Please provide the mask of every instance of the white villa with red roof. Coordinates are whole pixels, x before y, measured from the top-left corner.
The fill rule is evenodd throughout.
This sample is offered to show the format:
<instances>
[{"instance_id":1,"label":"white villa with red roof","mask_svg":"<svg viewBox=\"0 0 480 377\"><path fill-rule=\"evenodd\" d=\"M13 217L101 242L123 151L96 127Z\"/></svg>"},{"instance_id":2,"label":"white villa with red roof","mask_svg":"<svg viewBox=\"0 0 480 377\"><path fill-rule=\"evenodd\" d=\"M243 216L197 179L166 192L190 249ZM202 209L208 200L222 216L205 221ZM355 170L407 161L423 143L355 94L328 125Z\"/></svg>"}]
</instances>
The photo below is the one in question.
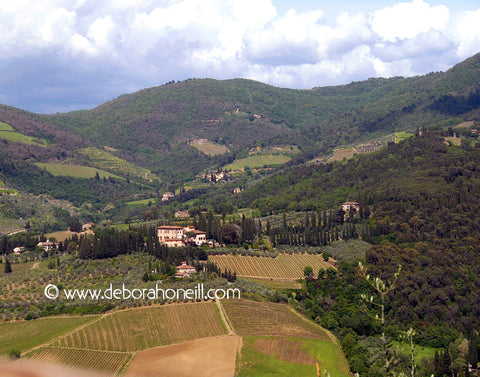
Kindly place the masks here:
<instances>
[{"instance_id":1,"label":"white villa with red roof","mask_svg":"<svg viewBox=\"0 0 480 377\"><path fill-rule=\"evenodd\" d=\"M171 247L181 247L187 244L194 244L200 246L207 242L206 237L206 233L202 231L196 229L192 226L183 227L181 226L176 226L167 225L163 226L157 226L157 234L159 243Z\"/></svg>"},{"instance_id":2,"label":"white villa with red roof","mask_svg":"<svg viewBox=\"0 0 480 377\"><path fill-rule=\"evenodd\" d=\"M197 272L195 268L193 266L187 265L186 261L183 261L181 265L176 267L177 273L176 271L175 277L188 277L192 274L196 273Z\"/></svg>"}]
</instances>

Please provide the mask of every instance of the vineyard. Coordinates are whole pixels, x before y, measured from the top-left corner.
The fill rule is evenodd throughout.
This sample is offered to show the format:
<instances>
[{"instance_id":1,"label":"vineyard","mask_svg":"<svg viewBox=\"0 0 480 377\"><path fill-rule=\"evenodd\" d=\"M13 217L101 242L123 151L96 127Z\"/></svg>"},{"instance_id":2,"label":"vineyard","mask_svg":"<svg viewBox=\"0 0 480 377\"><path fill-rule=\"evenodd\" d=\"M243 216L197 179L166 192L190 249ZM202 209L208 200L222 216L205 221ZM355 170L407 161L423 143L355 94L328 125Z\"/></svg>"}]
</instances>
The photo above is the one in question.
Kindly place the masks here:
<instances>
[{"instance_id":1,"label":"vineyard","mask_svg":"<svg viewBox=\"0 0 480 377\"><path fill-rule=\"evenodd\" d=\"M200 303L176 304L154 307L150 307L119 311L106 316L92 324L68 335L56 341L53 345L57 347L68 348L80 348L96 350L121 351L134 351L181 342L189 341L201 338L227 334L216 308L215 303L211 302L202 302Z\"/></svg>"},{"instance_id":2,"label":"vineyard","mask_svg":"<svg viewBox=\"0 0 480 377\"><path fill-rule=\"evenodd\" d=\"M96 316L87 316L83 317L58 317L42 318L36 320L4 323L0 324L0 355L8 354L12 349L16 349L23 353L32 348L40 345L66 332L74 329L91 321L95 320Z\"/></svg>"},{"instance_id":3,"label":"vineyard","mask_svg":"<svg viewBox=\"0 0 480 377\"><path fill-rule=\"evenodd\" d=\"M315 365L316 360L311 357L301 341L292 339L272 337L269 338L265 337L255 339L254 345L259 351L268 355L273 355L278 359L294 363Z\"/></svg>"},{"instance_id":4,"label":"vineyard","mask_svg":"<svg viewBox=\"0 0 480 377\"><path fill-rule=\"evenodd\" d=\"M320 327L304 319L293 312L287 305L268 302L258 302L246 300L224 300L222 304L230 321L236 333L242 336L254 335L263 336L279 336L321 339L330 340L327 332Z\"/></svg>"},{"instance_id":5,"label":"vineyard","mask_svg":"<svg viewBox=\"0 0 480 377\"><path fill-rule=\"evenodd\" d=\"M125 364L132 356L130 353L120 352L114 352L98 351L82 349L69 349L65 348L45 347L39 352L34 354L30 359L49 365L67 365L74 368L89 370L95 371L96 376L96 372L100 372L111 375L117 375Z\"/></svg>"},{"instance_id":6,"label":"vineyard","mask_svg":"<svg viewBox=\"0 0 480 377\"><path fill-rule=\"evenodd\" d=\"M258 257L231 255L218 255L210 256L209 260L213 262L223 270L235 271L238 277L257 277L277 279L289 279L294 280L303 278L304 274L304 267L311 266L316 274L321 268L326 269L333 266L324 261L322 256L318 254L313 255L305 254L280 254L277 258L263 257Z\"/></svg>"}]
</instances>

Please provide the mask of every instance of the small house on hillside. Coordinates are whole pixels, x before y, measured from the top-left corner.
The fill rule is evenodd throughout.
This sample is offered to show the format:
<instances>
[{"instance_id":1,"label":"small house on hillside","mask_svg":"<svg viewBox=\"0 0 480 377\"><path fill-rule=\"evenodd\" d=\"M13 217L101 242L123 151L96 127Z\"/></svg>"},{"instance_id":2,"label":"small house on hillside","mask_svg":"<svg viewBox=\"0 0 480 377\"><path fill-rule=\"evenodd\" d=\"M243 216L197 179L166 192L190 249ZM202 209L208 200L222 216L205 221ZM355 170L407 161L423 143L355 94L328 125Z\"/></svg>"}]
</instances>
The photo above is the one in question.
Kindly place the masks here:
<instances>
[{"instance_id":1,"label":"small house on hillside","mask_svg":"<svg viewBox=\"0 0 480 377\"><path fill-rule=\"evenodd\" d=\"M181 218L179 219L189 218L190 216L188 212L189 211L187 211L180 210L175 213L175 218Z\"/></svg>"},{"instance_id":2,"label":"small house on hillside","mask_svg":"<svg viewBox=\"0 0 480 377\"><path fill-rule=\"evenodd\" d=\"M342 210L346 213L350 212L353 210L354 213L358 212L360 210L360 206L358 202L356 202L346 201L346 202L342 204Z\"/></svg>"},{"instance_id":3,"label":"small house on hillside","mask_svg":"<svg viewBox=\"0 0 480 377\"><path fill-rule=\"evenodd\" d=\"M180 278L188 277L192 274L193 274L197 272L196 270L193 266L187 265L186 261L183 261L181 265L177 266L176 267L177 273L176 271L175 277L182 277Z\"/></svg>"},{"instance_id":4,"label":"small house on hillside","mask_svg":"<svg viewBox=\"0 0 480 377\"><path fill-rule=\"evenodd\" d=\"M171 198L175 196L175 194L171 192L167 192L165 193L164 193L162 197L162 201L167 201Z\"/></svg>"},{"instance_id":5,"label":"small house on hillside","mask_svg":"<svg viewBox=\"0 0 480 377\"><path fill-rule=\"evenodd\" d=\"M195 235L189 238L198 246L202 246L205 243L207 242L206 237L206 232L198 230L194 230L191 232Z\"/></svg>"},{"instance_id":6,"label":"small house on hillside","mask_svg":"<svg viewBox=\"0 0 480 377\"><path fill-rule=\"evenodd\" d=\"M25 247L21 246L19 247L14 248L14 254L19 255L25 251L26 249Z\"/></svg>"},{"instance_id":7,"label":"small house on hillside","mask_svg":"<svg viewBox=\"0 0 480 377\"><path fill-rule=\"evenodd\" d=\"M92 222L88 222L90 223L83 224L82 227L82 231L84 232L90 230L95 224Z\"/></svg>"},{"instance_id":8,"label":"small house on hillside","mask_svg":"<svg viewBox=\"0 0 480 377\"><path fill-rule=\"evenodd\" d=\"M58 244L57 244L53 242L45 241L47 242L40 242L36 245L42 248L46 251L49 251L58 248Z\"/></svg>"}]
</instances>

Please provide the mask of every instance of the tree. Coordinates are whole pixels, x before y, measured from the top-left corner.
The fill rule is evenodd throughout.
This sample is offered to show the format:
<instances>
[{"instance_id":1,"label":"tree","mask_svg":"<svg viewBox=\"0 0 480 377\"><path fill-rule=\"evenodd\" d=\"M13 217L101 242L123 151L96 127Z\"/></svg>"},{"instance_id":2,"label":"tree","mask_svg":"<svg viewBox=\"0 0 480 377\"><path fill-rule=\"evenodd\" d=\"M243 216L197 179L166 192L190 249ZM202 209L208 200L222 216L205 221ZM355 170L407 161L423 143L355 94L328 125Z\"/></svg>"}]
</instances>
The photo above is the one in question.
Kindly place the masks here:
<instances>
[{"instance_id":1,"label":"tree","mask_svg":"<svg viewBox=\"0 0 480 377\"><path fill-rule=\"evenodd\" d=\"M416 333L410 326L409 330L408 330L404 332L400 335L400 339L401 341L405 340L409 341L410 345L411 359L411 376L414 377L415 375L415 360L414 349L413 338L416 334Z\"/></svg>"},{"instance_id":2,"label":"tree","mask_svg":"<svg viewBox=\"0 0 480 377\"><path fill-rule=\"evenodd\" d=\"M9 353L9 357L12 359L19 359L21 355L21 352L17 349L12 349Z\"/></svg>"},{"instance_id":3,"label":"tree","mask_svg":"<svg viewBox=\"0 0 480 377\"><path fill-rule=\"evenodd\" d=\"M473 334L472 332L469 342L469 362L472 366L472 368L476 370L477 369L478 361L478 346L477 342L478 336L475 332Z\"/></svg>"},{"instance_id":4,"label":"tree","mask_svg":"<svg viewBox=\"0 0 480 377\"><path fill-rule=\"evenodd\" d=\"M313 276L313 268L310 266L306 266L304 269L304 275L307 279L311 279Z\"/></svg>"},{"instance_id":5,"label":"tree","mask_svg":"<svg viewBox=\"0 0 480 377\"><path fill-rule=\"evenodd\" d=\"M4 269L4 273L11 273L12 271L11 265L9 260L10 259L6 258Z\"/></svg>"},{"instance_id":6,"label":"tree","mask_svg":"<svg viewBox=\"0 0 480 377\"><path fill-rule=\"evenodd\" d=\"M72 218L70 221L70 231L75 232L81 232L82 230L82 225L78 219L76 218Z\"/></svg>"},{"instance_id":7,"label":"tree","mask_svg":"<svg viewBox=\"0 0 480 377\"><path fill-rule=\"evenodd\" d=\"M368 302L381 308L382 337L383 350L385 361L386 376L389 377L390 375L390 362L388 348L388 344L386 339L385 330L385 308L386 298L391 291L395 288L401 269L401 265L398 266L398 270L394 275L394 281L388 286L383 280L378 277L373 278L368 274L366 274L366 269L360 261L359 266L361 273L365 279L369 284L377 293L380 297L380 303L376 303L373 296L367 297L367 294L362 294L361 297Z\"/></svg>"},{"instance_id":8,"label":"tree","mask_svg":"<svg viewBox=\"0 0 480 377\"><path fill-rule=\"evenodd\" d=\"M242 234L242 228L239 226L235 224L226 224L221 227L220 231L220 235L223 241L228 244L233 244L237 243L241 240Z\"/></svg>"}]
</instances>

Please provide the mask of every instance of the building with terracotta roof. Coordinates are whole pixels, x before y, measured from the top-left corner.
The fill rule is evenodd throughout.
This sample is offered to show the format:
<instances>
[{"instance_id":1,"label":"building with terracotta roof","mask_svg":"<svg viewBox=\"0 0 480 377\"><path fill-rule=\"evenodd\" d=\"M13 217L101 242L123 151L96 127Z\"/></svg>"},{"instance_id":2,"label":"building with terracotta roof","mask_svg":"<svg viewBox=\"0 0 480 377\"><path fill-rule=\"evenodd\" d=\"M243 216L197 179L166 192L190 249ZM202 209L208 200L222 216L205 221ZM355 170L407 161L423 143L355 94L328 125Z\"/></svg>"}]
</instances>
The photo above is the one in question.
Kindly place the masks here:
<instances>
[{"instance_id":1,"label":"building with terracotta roof","mask_svg":"<svg viewBox=\"0 0 480 377\"><path fill-rule=\"evenodd\" d=\"M192 274L196 273L197 272L195 268L194 267L187 264L186 261L183 261L181 265L177 266L176 267L177 273L176 271L175 277L188 277Z\"/></svg>"},{"instance_id":2,"label":"building with terracotta roof","mask_svg":"<svg viewBox=\"0 0 480 377\"><path fill-rule=\"evenodd\" d=\"M157 233L158 239L161 244L163 244L168 240L180 240L182 241L184 237L184 227L180 226L158 226L157 229Z\"/></svg>"}]
</instances>

